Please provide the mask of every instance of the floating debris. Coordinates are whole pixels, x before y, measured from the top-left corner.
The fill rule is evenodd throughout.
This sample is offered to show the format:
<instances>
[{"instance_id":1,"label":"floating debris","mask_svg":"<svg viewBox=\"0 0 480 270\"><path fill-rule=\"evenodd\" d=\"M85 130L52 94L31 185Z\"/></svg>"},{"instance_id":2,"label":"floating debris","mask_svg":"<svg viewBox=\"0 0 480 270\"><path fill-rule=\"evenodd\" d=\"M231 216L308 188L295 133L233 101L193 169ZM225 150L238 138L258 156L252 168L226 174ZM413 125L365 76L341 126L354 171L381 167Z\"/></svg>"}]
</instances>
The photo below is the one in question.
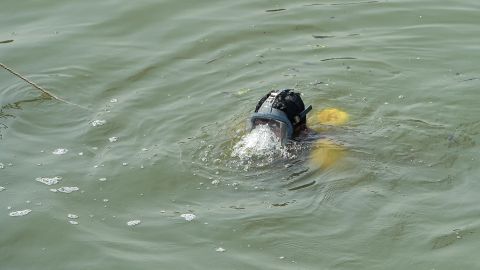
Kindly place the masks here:
<instances>
[{"instance_id":1,"label":"floating debris","mask_svg":"<svg viewBox=\"0 0 480 270\"><path fill-rule=\"evenodd\" d=\"M106 181L108 179L104 177L101 178L100 178L97 180L104 182L102 181Z\"/></svg>"},{"instance_id":2,"label":"floating debris","mask_svg":"<svg viewBox=\"0 0 480 270\"><path fill-rule=\"evenodd\" d=\"M78 225L79 223L77 221L73 220L69 220L68 222L73 225Z\"/></svg>"},{"instance_id":3,"label":"floating debris","mask_svg":"<svg viewBox=\"0 0 480 270\"><path fill-rule=\"evenodd\" d=\"M72 214L69 213L67 216L68 218L73 219L77 219L80 217L78 215Z\"/></svg>"},{"instance_id":4,"label":"floating debris","mask_svg":"<svg viewBox=\"0 0 480 270\"><path fill-rule=\"evenodd\" d=\"M129 163L125 162L121 164L124 166L127 166L128 164Z\"/></svg>"},{"instance_id":5,"label":"floating debris","mask_svg":"<svg viewBox=\"0 0 480 270\"><path fill-rule=\"evenodd\" d=\"M56 149L51 153L57 155L62 155L67 153L68 151L68 149L60 148Z\"/></svg>"},{"instance_id":6,"label":"floating debris","mask_svg":"<svg viewBox=\"0 0 480 270\"><path fill-rule=\"evenodd\" d=\"M78 154L79 156L83 156L83 152L79 152Z\"/></svg>"},{"instance_id":7,"label":"floating debris","mask_svg":"<svg viewBox=\"0 0 480 270\"><path fill-rule=\"evenodd\" d=\"M181 214L181 217L185 219L187 221L191 221L195 219L196 217L196 215L189 213L185 214Z\"/></svg>"},{"instance_id":8,"label":"floating debris","mask_svg":"<svg viewBox=\"0 0 480 270\"><path fill-rule=\"evenodd\" d=\"M227 250L222 247L219 247L214 251L219 252L224 252Z\"/></svg>"},{"instance_id":9,"label":"floating debris","mask_svg":"<svg viewBox=\"0 0 480 270\"><path fill-rule=\"evenodd\" d=\"M0 192L6 190L6 188L2 186L0 186Z\"/></svg>"},{"instance_id":10,"label":"floating debris","mask_svg":"<svg viewBox=\"0 0 480 270\"><path fill-rule=\"evenodd\" d=\"M0 163L0 169L4 169L5 165L2 163Z\"/></svg>"},{"instance_id":11,"label":"floating debris","mask_svg":"<svg viewBox=\"0 0 480 270\"><path fill-rule=\"evenodd\" d=\"M210 183L213 185L217 185L221 182L217 179L215 180L214 180Z\"/></svg>"},{"instance_id":12,"label":"floating debris","mask_svg":"<svg viewBox=\"0 0 480 270\"><path fill-rule=\"evenodd\" d=\"M118 141L118 137L110 137L109 140L110 142L114 142Z\"/></svg>"},{"instance_id":13,"label":"floating debris","mask_svg":"<svg viewBox=\"0 0 480 270\"><path fill-rule=\"evenodd\" d=\"M110 103L117 103L118 101L118 99L114 98L113 97L110 101Z\"/></svg>"},{"instance_id":14,"label":"floating debris","mask_svg":"<svg viewBox=\"0 0 480 270\"><path fill-rule=\"evenodd\" d=\"M127 222L127 226L135 226L141 223L141 220L131 220Z\"/></svg>"},{"instance_id":15,"label":"floating debris","mask_svg":"<svg viewBox=\"0 0 480 270\"><path fill-rule=\"evenodd\" d=\"M95 120L91 122L91 125L94 127L101 126L105 124L106 122L106 120Z\"/></svg>"},{"instance_id":16,"label":"floating debris","mask_svg":"<svg viewBox=\"0 0 480 270\"><path fill-rule=\"evenodd\" d=\"M33 210L29 209L23 209L25 210L21 210L12 212L9 213L9 216L13 217L17 217L24 216L28 214Z\"/></svg>"},{"instance_id":17,"label":"floating debris","mask_svg":"<svg viewBox=\"0 0 480 270\"><path fill-rule=\"evenodd\" d=\"M62 177L56 176L54 177L38 177L35 179L36 181L50 186L50 185L54 185L58 183L61 179L62 181Z\"/></svg>"}]
</instances>

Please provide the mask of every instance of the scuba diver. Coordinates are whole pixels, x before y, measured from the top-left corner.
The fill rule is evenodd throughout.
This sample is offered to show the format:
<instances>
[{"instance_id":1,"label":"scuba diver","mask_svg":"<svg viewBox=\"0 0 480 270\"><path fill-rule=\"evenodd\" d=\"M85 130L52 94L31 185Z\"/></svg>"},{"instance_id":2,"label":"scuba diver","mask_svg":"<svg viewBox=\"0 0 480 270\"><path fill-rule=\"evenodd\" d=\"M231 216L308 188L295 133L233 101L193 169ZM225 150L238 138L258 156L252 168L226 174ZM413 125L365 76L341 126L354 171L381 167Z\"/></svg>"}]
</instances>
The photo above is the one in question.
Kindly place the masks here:
<instances>
[{"instance_id":1,"label":"scuba diver","mask_svg":"<svg viewBox=\"0 0 480 270\"><path fill-rule=\"evenodd\" d=\"M259 125L264 125L269 127L275 134L284 146L288 141L297 139L304 139L308 134L314 131L307 128L306 116L312 109L311 105L306 108L302 99L300 93L294 92L293 89L286 89L284 90L278 90L269 92L268 94L261 98L256 107L254 112L247 123L248 131L251 131Z\"/></svg>"},{"instance_id":2,"label":"scuba diver","mask_svg":"<svg viewBox=\"0 0 480 270\"><path fill-rule=\"evenodd\" d=\"M298 142L303 143L307 143L306 146L310 151L310 161L317 166L324 168L333 165L343 154L343 148L332 140L326 138L321 132L325 126L335 126L345 123L349 116L343 111L333 108L325 109L316 113L308 119L313 125L314 129L307 127L307 115L312 109L311 105L306 108L300 93L296 92L292 89L279 90L271 91L260 99L253 113L247 121L247 134L236 144L232 153L232 157L237 157L244 161L250 162L254 157L256 161L266 158L269 162L265 163L260 161L259 163L263 165L273 161L276 154L285 157L289 157L289 150L295 149Z\"/></svg>"}]
</instances>

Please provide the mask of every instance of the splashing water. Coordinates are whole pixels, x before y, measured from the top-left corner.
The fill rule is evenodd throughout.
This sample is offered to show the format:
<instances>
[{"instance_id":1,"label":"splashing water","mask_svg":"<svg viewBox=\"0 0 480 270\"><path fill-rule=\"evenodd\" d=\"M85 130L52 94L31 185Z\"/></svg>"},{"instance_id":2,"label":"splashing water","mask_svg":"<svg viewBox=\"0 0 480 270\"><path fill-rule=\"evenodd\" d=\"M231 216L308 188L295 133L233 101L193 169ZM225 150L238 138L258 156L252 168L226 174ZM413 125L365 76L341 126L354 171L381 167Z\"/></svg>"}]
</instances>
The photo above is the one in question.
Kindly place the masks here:
<instances>
[{"instance_id":1,"label":"splashing water","mask_svg":"<svg viewBox=\"0 0 480 270\"><path fill-rule=\"evenodd\" d=\"M230 157L238 158L244 165L252 165L260 167L270 164L274 161L281 158L291 158L286 147L282 145L280 140L270 128L266 125L259 125L250 132L242 137L240 141L236 143Z\"/></svg>"}]
</instances>

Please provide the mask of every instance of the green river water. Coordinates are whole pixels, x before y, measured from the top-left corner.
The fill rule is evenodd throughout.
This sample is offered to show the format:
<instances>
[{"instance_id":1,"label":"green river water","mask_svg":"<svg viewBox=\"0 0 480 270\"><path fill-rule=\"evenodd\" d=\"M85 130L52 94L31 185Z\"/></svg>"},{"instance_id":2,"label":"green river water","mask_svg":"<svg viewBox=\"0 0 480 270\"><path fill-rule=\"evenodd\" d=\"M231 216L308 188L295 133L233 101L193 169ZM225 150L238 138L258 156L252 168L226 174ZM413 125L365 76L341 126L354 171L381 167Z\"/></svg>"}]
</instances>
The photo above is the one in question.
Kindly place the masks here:
<instances>
[{"instance_id":1,"label":"green river water","mask_svg":"<svg viewBox=\"0 0 480 270\"><path fill-rule=\"evenodd\" d=\"M2 0L0 7L0 62L74 105L48 98L4 69L0 69L0 270L51 269L480 269L480 260L475 256L480 248L480 183L479 178L480 100L480 2L475 0L283 1L179 1L165 0L119 1ZM245 121L261 96L271 89L295 88L316 111L335 106L349 113L351 119L343 126L324 128L324 135L344 145L344 156L331 167L320 169L309 161L308 149L289 159L262 166L244 166L230 156L234 143L240 139Z\"/></svg>"}]
</instances>

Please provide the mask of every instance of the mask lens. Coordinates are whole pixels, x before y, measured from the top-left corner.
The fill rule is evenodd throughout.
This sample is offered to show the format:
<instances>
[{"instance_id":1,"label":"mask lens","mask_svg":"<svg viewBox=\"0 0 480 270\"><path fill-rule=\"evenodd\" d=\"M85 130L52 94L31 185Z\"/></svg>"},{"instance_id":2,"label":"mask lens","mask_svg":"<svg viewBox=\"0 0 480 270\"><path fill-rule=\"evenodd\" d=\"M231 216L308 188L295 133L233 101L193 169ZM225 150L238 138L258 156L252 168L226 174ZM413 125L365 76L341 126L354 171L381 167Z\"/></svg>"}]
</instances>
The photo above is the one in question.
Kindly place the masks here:
<instances>
[{"instance_id":1,"label":"mask lens","mask_svg":"<svg viewBox=\"0 0 480 270\"><path fill-rule=\"evenodd\" d=\"M271 119L267 119L257 118L252 121L252 125L251 129L253 129L257 126L261 125L265 125L269 127L280 140L283 144L286 140L287 129L286 126L283 122Z\"/></svg>"}]
</instances>

